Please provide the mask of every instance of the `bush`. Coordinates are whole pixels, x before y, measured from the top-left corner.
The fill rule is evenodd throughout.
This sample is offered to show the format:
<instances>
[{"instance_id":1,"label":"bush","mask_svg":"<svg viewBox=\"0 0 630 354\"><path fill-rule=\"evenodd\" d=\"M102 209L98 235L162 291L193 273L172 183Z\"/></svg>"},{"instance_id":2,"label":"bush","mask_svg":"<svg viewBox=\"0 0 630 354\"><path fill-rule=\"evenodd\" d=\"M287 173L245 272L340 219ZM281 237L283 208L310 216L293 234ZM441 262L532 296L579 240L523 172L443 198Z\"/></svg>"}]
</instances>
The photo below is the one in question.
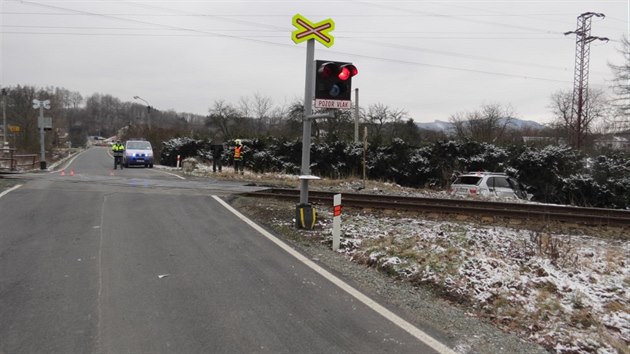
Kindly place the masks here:
<instances>
[{"instance_id":1,"label":"bush","mask_svg":"<svg viewBox=\"0 0 630 354\"><path fill-rule=\"evenodd\" d=\"M160 164L167 166L176 166L177 157L179 154L182 161L186 158L191 157L198 157L204 160L208 160L210 155L209 153L210 141L193 139L188 137L183 137L181 138L175 138L162 142L160 157Z\"/></svg>"},{"instance_id":2,"label":"bush","mask_svg":"<svg viewBox=\"0 0 630 354\"><path fill-rule=\"evenodd\" d=\"M563 179L561 189L564 200L560 201L564 204L569 204L581 206L596 207L604 207L608 206L612 196L606 185L601 185L594 180L590 175L574 175Z\"/></svg>"},{"instance_id":3,"label":"bush","mask_svg":"<svg viewBox=\"0 0 630 354\"><path fill-rule=\"evenodd\" d=\"M518 156L514 156L509 163L518 173L516 177L523 183L528 186L528 192L533 193L533 199L544 202L561 203L566 199L561 192L566 178L581 173L583 166L583 158L580 153L567 146L548 146L541 149L536 149L528 147L522 150Z\"/></svg>"},{"instance_id":4,"label":"bush","mask_svg":"<svg viewBox=\"0 0 630 354\"><path fill-rule=\"evenodd\" d=\"M442 188L449 185L454 172L481 171L504 172L515 177L524 184L537 201L599 207L630 208L630 162L624 154L600 155L588 161L579 151L566 146L551 146L536 148L519 145L503 148L490 144L471 141L440 141L424 147L415 147L398 138L389 145L370 145L367 152L367 172L370 179L391 181L401 185L413 187L433 186ZM242 140L245 147L245 165L255 172L282 172L290 174L300 174L301 167L302 142L298 140L286 140L269 138L262 140ZM331 143L316 143L311 145L311 169L313 174L329 178L342 178L362 174L363 146L339 140ZM177 138L163 142L161 164L174 166L178 153L182 159L188 157L209 158L209 142L187 138ZM223 158L229 161L232 142Z\"/></svg>"}]
</instances>

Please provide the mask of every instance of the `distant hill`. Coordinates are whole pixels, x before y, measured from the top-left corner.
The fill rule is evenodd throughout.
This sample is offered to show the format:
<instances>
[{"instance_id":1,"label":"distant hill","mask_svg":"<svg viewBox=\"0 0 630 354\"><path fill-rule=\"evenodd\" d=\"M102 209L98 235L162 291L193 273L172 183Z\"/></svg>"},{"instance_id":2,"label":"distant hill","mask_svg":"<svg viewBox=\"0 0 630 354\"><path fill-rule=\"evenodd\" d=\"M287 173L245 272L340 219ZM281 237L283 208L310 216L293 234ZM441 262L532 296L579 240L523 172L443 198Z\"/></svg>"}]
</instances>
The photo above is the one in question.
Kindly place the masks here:
<instances>
[{"instance_id":1,"label":"distant hill","mask_svg":"<svg viewBox=\"0 0 630 354\"><path fill-rule=\"evenodd\" d=\"M449 133L454 131L453 124L445 121L435 120L434 122L426 123L415 123L420 129L433 131L440 132L444 132ZM519 129L528 128L537 130L541 130L545 128L545 126L537 122L530 120L523 120L515 118L512 118L508 126L513 129Z\"/></svg>"},{"instance_id":2,"label":"distant hill","mask_svg":"<svg viewBox=\"0 0 630 354\"><path fill-rule=\"evenodd\" d=\"M452 123L438 120L433 121L435 122L425 123L416 123L417 127L421 129L439 132L451 132L453 131L453 127Z\"/></svg>"}]
</instances>

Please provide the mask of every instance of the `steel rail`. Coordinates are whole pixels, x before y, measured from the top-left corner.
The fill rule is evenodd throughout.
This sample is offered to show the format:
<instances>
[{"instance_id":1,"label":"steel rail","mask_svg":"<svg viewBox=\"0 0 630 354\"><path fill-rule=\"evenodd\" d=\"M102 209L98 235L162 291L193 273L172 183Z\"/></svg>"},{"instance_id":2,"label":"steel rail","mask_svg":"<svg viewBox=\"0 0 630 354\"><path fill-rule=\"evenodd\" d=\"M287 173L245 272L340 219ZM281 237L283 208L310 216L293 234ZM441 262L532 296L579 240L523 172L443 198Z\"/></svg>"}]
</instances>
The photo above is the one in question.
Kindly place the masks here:
<instances>
[{"instance_id":1,"label":"steel rail","mask_svg":"<svg viewBox=\"0 0 630 354\"><path fill-rule=\"evenodd\" d=\"M630 211L614 209L592 208L526 203L514 203L457 199L446 199L384 195L374 195L351 193L343 193L343 204L347 206L365 208L394 209L429 212L515 218L522 219L533 219L549 221L559 221L590 225L630 226ZM270 197L297 201L300 191L291 189L272 189L248 193L249 196ZM311 191L308 198L313 202L326 203L331 203L335 193L327 192Z\"/></svg>"}]
</instances>

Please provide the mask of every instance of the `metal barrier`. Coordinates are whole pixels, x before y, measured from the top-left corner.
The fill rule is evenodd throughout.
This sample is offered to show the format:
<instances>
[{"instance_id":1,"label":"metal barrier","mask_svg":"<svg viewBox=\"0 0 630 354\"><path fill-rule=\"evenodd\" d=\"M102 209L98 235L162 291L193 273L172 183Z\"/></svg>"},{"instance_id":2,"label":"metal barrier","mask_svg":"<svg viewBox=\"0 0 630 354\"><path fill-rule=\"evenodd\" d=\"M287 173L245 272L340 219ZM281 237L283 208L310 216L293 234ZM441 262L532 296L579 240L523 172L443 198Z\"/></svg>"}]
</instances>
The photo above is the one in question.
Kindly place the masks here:
<instances>
[{"instance_id":1,"label":"metal barrier","mask_svg":"<svg viewBox=\"0 0 630 354\"><path fill-rule=\"evenodd\" d=\"M0 170L4 170L15 171L23 168L27 168L34 169L38 162L38 154L15 154L15 149L5 149L0 156ZM8 150L8 158L6 156Z\"/></svg>"}]
</instances>

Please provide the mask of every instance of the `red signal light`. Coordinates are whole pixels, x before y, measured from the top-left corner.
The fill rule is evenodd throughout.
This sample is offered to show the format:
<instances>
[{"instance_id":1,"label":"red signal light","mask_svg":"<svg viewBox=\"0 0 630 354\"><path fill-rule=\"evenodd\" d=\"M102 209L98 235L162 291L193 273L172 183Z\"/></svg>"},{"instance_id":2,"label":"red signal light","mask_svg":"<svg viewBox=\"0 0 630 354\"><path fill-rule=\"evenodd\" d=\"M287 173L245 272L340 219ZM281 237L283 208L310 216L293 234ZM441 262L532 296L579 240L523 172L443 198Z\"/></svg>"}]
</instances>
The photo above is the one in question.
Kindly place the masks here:
<instances>
[{"instance_id":1,"label":"red signal light","mask_svg":"<svg viewBox=\"0 0 630 354\"><path fill-rule=\"evenodd\" d=\"M335 100L350 101L351 87L352 76L359 74L357 69L352 63L323 60L316 60L315 94L314 95L316 99L327 100Z\"/></svg>"},{"instance_id":2,"label":"red signal light","mask_svg":"<svg viewBox=\"0 0 630 354\"><path fill-rule=\"evenodd\" d=\"M343 81L344 81L350 78L350 71L348 68L344 67L340 70L340 73L338 74L338 78Z\"/></svg>"},{"instance_id":3,"label":"red signal light","mask_svg":"<svg viewBox=\"0 0 630 354\"><path fill-rule=\"evenodd\" d=\"M351 64L347 64L342 66L340 71L338 75L338 78L343 81L347 80L352 77L358 74L358 70L355 66Z\"/></svg>"}]
</instances>

